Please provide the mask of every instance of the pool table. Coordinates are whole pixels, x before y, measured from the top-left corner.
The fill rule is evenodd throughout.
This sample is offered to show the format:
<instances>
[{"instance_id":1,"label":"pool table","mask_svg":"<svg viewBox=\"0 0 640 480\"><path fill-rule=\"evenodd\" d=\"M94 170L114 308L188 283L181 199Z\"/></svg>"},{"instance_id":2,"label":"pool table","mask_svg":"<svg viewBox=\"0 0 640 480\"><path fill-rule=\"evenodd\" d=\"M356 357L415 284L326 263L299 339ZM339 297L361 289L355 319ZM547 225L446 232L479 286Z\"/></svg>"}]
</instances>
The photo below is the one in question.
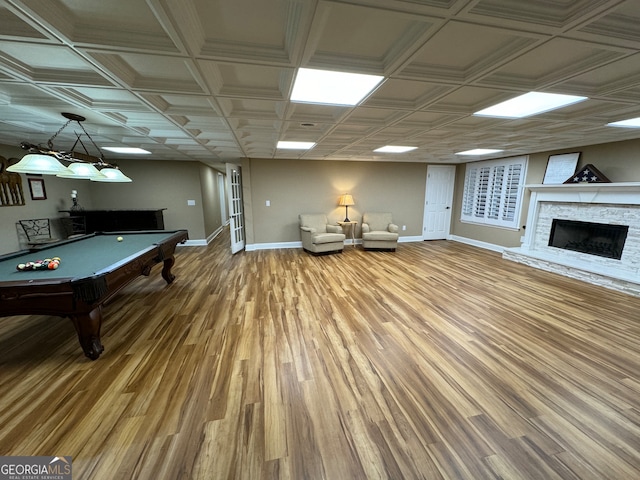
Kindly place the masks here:
<instances>
[{"instance_id":1,"label":"pool table","mask_svg":"<svg viewBox=\"0 0 640 480\"><path fill-rule=\"evenodd\" d=\"M171 269L175 262L174 253L177 244L185 242L188 238L187 230L167 231L147 231L95 233L56 243L34 250L25 250L0 256L0 316L32 314L53 315L70 318L75 326L82 349L87 357L95 361L104 350L100 337L102 318L101 307L122 288L140 275L148 276L153 266L163 261L162 276L169 285L174 279ZM59 256L61 260L58 269L17 271L17 265L29 261L42 260Z\"/></svg>"}]
</instances>

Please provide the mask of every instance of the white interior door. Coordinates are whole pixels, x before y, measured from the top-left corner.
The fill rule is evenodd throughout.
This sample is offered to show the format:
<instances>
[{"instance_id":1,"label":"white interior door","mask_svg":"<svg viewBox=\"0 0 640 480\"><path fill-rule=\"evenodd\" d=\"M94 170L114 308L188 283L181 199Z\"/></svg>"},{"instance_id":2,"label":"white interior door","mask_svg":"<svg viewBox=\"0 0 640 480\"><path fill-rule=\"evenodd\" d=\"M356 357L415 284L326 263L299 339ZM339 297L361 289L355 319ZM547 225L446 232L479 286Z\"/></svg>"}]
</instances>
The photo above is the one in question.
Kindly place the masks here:
<instances>
[{"instance_id":1,"label":"white interior door","mask_svg":"<svg viewBox=\"0 0 640 480\"><path fill-rule=\"evenodd\" d=\"M423 225L423 240L428 240L447 239L450 233L454 185L455 179L455 166L433 166L429 165L427 168L427 175L425 199L425 205Z\"/></svg>"},{"instance_id":2,"label":"white interior door","mask_svg":"<svg viewBox=\"0 0 640 480\"><path fill-rule=\"evenodd\" d=\"M229 202L228 202L230 221L231 250L234 254L244 249L245 243L244 216L243 212L241 168L238 165L226 163L227 183L227 187Z\"/></svg>"}]
</instances>

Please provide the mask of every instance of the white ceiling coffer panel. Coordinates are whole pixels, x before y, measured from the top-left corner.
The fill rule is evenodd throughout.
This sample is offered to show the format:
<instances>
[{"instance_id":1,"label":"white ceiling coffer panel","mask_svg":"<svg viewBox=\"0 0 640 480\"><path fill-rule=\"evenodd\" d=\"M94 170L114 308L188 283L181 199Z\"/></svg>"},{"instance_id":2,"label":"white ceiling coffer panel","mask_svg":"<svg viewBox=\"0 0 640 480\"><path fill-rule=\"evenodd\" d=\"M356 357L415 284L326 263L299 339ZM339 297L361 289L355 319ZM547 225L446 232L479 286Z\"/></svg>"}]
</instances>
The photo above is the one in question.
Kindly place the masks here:
<instances>
[{"instance_id":1,"label":"white ceiling coffer panel","mask_svg":"<svg viewBox=\"0 0 640 480\"><path fill-rule=\"evenodd\" d=\"M255 65L231 63L221 63L201 60L198 64L212 91L216 95L222 97L253 98L259 99L282 100L288 99L289 95L288 87L293 80L296 71L292 68L270 67L259 65Z\"/></svg>"},{"instance_id":2,"label":"white ceiling coffer panel","mask_svg":"<svg viewBox=\"0 0 640 480\"><path fill-rule=\"evenodd\" d=\"M46 0L48 1L16 2L9 2L24 10L39 24L45 29L68 44L78 47L105 47L130 50L142 50L169 53L177 53L181 50L174 42L170 35L165 29L154 11L144 2L119 2L114 7L114 2L107 2L99 0Z\"/></svg>"},{"instance_id":3,"label":"white ceiling coffer panel","mask_svg":"<svg viewBox=\"0 0 640 480\"><path fill-rule=\"evenodd\" d=\"M428 105L455 89L456 87L424 82L397 79L391 78L382 84L364 103L364 105L374 107L382 107L391 109L416 110Z\"/></svg>"},{"instance_id":4,"label":"white ceiling coffer panel","mask_svg":"<svg viewBox=\"0 0 640 480\"><path fill-rule=\"evenodd\" d=\"M524 33L506 29L452 21L441 28L397 75L404 78L421 79L427 78L444 83L463 84L477 79L493 71L498 67L530 49L543 40L543 36Z\"/></svg>"},{"instance_id":5,"label":"white ceiling coffer panel","mask_svg":"<svg viewBox=\"0 0 640 480\"><path fill-rule=\"evenodd\" d=\"M68 47L58 45L44 44L35 45L18 42L8 42L2 41L0 45L0 70L16 80L29 83L99 86L112 86L113 84L106 78L92 65Z\"/></svg>"},{"instance_id":6,"label":"white ceiling coffer panel","mask_svg":"<svg viewBox=\"0 0 640 480\"><path fill-rule=\"evenodd\" d=\"M580 41L557 38L551 40L504 65L495 72L482 79L478 83L495 87L514 88L533 90L538 89L547 89L560 82L591 71L635 52L626 53L612 49L607 49Z\"/></svg>"},{"instance_id":7,"label":"white ceiling coffer panel","mask_svg":"<svg viewBox=\"0 0 640 480\"><path fill-rule=\"evenodd\" d=\"M609 44L622 46L637 49L640 42L640 30L637 28L640 21L640 5L638 2L628 1L622 4L616 9L603 15L599 18L580 27L571 33L576 37L592 40L596 39L601 42L604 40Z\"/></svg>"},{"instance_id":8,"label":"white ceiling coffer panel","mask_svg":"<svg viewBox=\"0 0 640 480\"><path fill-rule=\"evenodd\" d=\"M545 2L533 2L529 0L479 0L469 9L469 13L481 16L490 17L504 21L513 20L530 24L548 26L561 29L584 21L585 15L592 17L599 12L605 11L615 2L605 2L598 0L557 1Z\"/></svg>"},{"instance_id":9,"label":"white ceiling coffer panel","mask_svg":"<svg viewBox=\"0 0 640 480\"><path fill-rule=\"evenodd\" d=\"M303 65L307 67L375 74L390 74L418 48L441 21L420 16L410 15L385 9L370 8L331 2L319 2L304 53Z\"/></svg>"},{"instance_id":10,"label":"white ceiling coffer panel","mask_svg":"<svg viewBox=\"0 0 640 480\"><path fill-rule=\"evenodd\" d=\"M244 157L338 160L411 161L457 163L469 160L454 153L475 148L502 149L501 157L552 149L569 149L585 145L640 138L640 129L606 127L606 123L640 116L640 3L636 0L577 0L573 1L487 0L0 0L0 144L46 141L61 125L61 112L72 112L87 118L86 126L101 146L142 147L152 152L148 159L197 160L212 164ZM295 103L289 100L299 67L382 75L384 80L356 106ZM586 101L529 118L514 120L473 116L474 112L531 91L587 96ZM278 140L316 142L314 149L289 152L276 147ZM388 144L417 146L416 150L401 154L378 154L372 150ZM60 142L73 141L73 133L62 132Z\"/></svg>"},{"instance_id":11,"label":"white ceiling coffer panel","mask_svg":"<svg viewBox=\"0 0 640 480\"><path fill-rule=\"evenodd\" d=\"M184 93L208 93L207 88L191 60L185 58L168 56L145 55L138 53L104 54L97 52L92 52L93 59L103 67L115 75L120 82L129 89L142 92L148 91Z\"/></svg>"},{"instance_id":12,"label":"white ceiling coffer panel","mask_svg":"<svg viewBox=\"0 0 640 480\"><path fill-rule=\"evenodd\" d=\"M291 66L297 63L306 34L306 26L309 22L314 2L301 2L297 0L269 0L260 2L243 0L220 0L213 2L206 0L194 0L190 2L177 1L171 2L171 9L182 31L189 32L193 27L196 33L188 36L191 53L200 58L205 58L236 61L240 60L251 63Z\"/></svg>"},{"instance_id":13,"label":"white ceiling coffer panel","mask_svg":"<svg viewBox=\"0 0 640 480\"><path fill-rule=\"evenodd\" d=\"M0 40L29 40L31 39L42 42L46 42L49 40L53 43L60 43L45 31L44 31L23 15L23 13L11 5L7 5L0 2Z\"/></svg>"},{"instance_id":14,"label":"white ceiling coffer panel","mask_svg":"<svg viewBox=\"0 0 640 480\"><path fill-rule=\"evenodd\" d=\"M638 71L638 65L640 62L640 53L634 54L593 69L588 72L578 75L566 80L562 83L563 87L577 91L581 91L586 95L593 97L605 98L609 97L624 100L624 91L640 87L640 71ZM630 98L629 102L635 101Z\"/></svg>"}]
</instances>

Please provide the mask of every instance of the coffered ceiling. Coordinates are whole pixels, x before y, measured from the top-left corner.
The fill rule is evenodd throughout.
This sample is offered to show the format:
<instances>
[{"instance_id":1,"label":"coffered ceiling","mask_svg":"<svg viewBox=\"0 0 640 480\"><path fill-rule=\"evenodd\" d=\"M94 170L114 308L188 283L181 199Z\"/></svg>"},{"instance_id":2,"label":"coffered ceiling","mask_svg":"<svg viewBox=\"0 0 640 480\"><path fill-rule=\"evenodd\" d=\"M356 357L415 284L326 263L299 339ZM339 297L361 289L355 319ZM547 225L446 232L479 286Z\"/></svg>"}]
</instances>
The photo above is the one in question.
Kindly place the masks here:
<instances>
[{"instance_id":1,"label":"coffered ceiling","mask_svg":"<svg viewBox=\"0 0 640 480\"><path fill-rule=\"evenodd\" d=\"M639 138L640 130L607 127L608 122L640 116L640 1L634 0L44 0L0 0L0 143L17 146L20 142L43 143L66 122L60 112L72 112L88 118L83 124L99 146L134 146L151 150L153 159L194 160L212 164L246 157L339 160L370 160L455 163L466 160L453 153L474 148L501 148L505 156ZM300 104L288 101L297 67L315 68L384 75L385 81L357 107ZM556 111L519 120L476 117L473 112L531 90L588 96L589 100ZM277 150L278 140L317 142L310 151ZM387 144L415 146L419 149L403 154L379 154L372 151ZM76 129L68 127L54 141L59 149L71 148ZM118 156L105 152L109 160Z\"/></svg>"}]
</instances>

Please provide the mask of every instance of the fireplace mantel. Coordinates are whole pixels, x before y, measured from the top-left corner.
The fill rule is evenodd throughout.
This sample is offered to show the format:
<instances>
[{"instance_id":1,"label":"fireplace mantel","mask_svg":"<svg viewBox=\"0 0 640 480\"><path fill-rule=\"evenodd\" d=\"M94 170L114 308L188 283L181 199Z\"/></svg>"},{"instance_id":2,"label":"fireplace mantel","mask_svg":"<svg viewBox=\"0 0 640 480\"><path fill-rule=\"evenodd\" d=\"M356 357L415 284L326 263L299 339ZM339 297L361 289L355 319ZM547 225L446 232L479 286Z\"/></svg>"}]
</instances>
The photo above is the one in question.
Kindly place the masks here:
<instances>
[{"instance_id":1,"label":"fireplace mantel","mask_svg":"<svg viewBox=\"0 0 640 480\"><path fill-rule=\"evenodd\" d=\"M521 247L504 249L503 257L515 261L587 281L625 292L640 296L640 232L640 182L629 182L625 183L586 183L551 185L543 184L527 185L530 195L529 207L526 224L526 228ZM548 245L548 241L553 218L588 221L597 223L630 225L629 233L622 260L596 258L587 254L557 249Z\"/></svg>"},{"instance_id":2,"label":"fireplace mantel","mask_svg":"<svg viewBox=\"0 0 640 480\"><path fill-rule=\"evenodd\" d=\"M560 190L569 192L572 191L576 192L581 191L585 191L589 192L596 191L623 191L640 192L640 182L608 183L593 183L581 182L583 183L559 184L536 184L526 185L525 187L531 191L553 191Z\"/></svg>"},{"instance_id":3,"label":"fireplace mantel","mask_svg":"<svg viewBox=\"0 0 640 480\"><path fill-rule=\"evenodd\" d=\"M530 203L530 211L535 202L545 201L591 203L636 204L640 204L640 183L634 182L626 183L584 183L552 185L538 184L525 186L531 192L532 196ZM527 225L531 224L529 217Z\"/></svg>"}]
</instances>

